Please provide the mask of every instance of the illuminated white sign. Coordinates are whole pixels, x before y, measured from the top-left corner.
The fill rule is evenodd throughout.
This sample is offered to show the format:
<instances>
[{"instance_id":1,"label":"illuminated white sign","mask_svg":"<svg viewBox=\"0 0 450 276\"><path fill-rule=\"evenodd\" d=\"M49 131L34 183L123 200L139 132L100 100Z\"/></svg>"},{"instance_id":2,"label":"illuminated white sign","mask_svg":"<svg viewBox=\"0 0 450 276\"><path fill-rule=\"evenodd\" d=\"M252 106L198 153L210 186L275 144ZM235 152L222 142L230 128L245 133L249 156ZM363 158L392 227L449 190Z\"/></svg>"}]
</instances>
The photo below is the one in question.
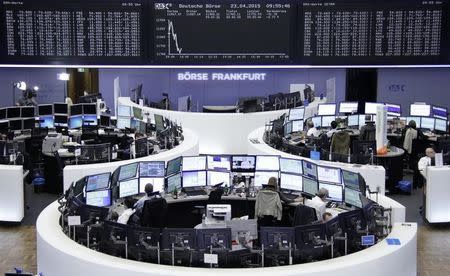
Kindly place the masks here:
<instances>
[{"instance_id":1,"label":"illuminated white sign","mask_svg":"<svg viewBox=\"0 0 450 276\"><path fill-rule=\"evenodd\" d=\"M229 81L227 80L234 81L238 80L247 81L264 81L266 78L266 73L201 73L186 72L182 73L178 73L176 78L180 81L206 81L210 80L225 81Z\"/></svg>"}]
</instances>

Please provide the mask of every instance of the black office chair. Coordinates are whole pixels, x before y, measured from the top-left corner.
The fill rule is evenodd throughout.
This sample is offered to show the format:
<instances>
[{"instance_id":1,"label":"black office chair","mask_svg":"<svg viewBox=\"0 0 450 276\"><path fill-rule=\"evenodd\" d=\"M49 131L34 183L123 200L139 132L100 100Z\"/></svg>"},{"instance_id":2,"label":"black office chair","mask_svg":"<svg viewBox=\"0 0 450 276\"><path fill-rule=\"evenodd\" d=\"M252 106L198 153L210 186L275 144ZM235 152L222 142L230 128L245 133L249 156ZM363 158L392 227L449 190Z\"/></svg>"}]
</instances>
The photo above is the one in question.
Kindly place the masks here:
<instances>
[{"instance_id":1,"label":"black office chair","mask_svg":"<svg viewBox=\"0 0 450 276\"><path fill-rule=\"evenodd\" d=\"M295 211L294 217L292 225L293 227L298 226L305 225L309 224L318 220L317 216L316 211L314 208L300 204L296 206Z\"/></svg>"},{"instance_id":2,"label":"black office chair","mask_svg":"<svg viewBox=\"0 0 450 276\"><path fill-rule=\"evenodd\" d=\"M216 188L216 189L211 191L209 195L208 202L208 204L220 204L221 202L221 198L224 192L224 189L222 188Z\"/></svg>"},{"instance_id":3,"label":"black office chair","mask_svg":"<svg viewBox=\"0 0 450 276\"><path fill-rule=\"evenodd\" d=\"M163 198L154 198L145 201L142 213L141 220L141 226L147 227L160 228L164 228L166 225L166 219L168 206L166 200Z\"/></svg>"}]
</instances>

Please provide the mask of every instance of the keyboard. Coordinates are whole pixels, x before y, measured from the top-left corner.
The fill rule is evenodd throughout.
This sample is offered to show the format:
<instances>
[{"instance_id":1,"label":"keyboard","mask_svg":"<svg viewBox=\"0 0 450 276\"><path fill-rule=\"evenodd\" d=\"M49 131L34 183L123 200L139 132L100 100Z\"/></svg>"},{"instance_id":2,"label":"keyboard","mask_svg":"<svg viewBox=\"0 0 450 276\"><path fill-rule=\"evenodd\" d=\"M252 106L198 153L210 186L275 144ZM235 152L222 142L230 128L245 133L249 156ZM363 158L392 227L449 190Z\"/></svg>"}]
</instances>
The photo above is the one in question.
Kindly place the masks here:
<instances>
[{"instance_id":1,"label":"keyboard","mask_svg":"<svg viewBox=\"0 0 450 276\"><path fill-rule=\"evenodd\" d=\"M189 190L191 191L187 191L185 192L187 196L203 196L208 194L205 191L201 190Z\"/></svg>"}]
</instances>

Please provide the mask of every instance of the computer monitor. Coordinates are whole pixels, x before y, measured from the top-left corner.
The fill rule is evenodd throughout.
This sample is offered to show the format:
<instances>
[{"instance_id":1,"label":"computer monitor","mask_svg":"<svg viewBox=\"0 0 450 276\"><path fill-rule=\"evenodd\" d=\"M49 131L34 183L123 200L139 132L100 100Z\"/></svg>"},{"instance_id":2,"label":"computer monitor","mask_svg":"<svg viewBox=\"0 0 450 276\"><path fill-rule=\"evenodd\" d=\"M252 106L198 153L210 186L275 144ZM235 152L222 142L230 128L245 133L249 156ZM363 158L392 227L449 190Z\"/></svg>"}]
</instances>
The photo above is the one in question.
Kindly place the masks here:
<instances>
[{"instance_id":1,"label":"computer monitor","mask_svg":"<svg viewBox=\"0 0 450 276\"><path fill-rule=\"evenodd\" d=\"M109 173L105 173L87 176L86 179L86 192L88 192L96 190L101 190L105 189L109 187L111 173L107 172Z\"/></svg>"},{"instance_id":2,"label":"computer monitor","mask_svg":"<svg viewBox=\"0 0 450 276\"><path fill-rule=\"evenodd\" d=\"M443 107L435 106L433 104L432 109L432 114L434 118L442 119L447 120L448 116L448 113L447 108Z\"/></svg>"},{"instance_id":3,"label":"computer monitor","mask_svg":"<svg viewBox=\"0 0 450 276\"><path fill-rule=\"evenodd\" d=\"M214 156L212 155L208 155L207 158L207 169L210 170L226 171L230 171L231 167L231 156L226 156L218 155Z\"/></svg>"},{"instance_id":4,"label":"computer monitor","mask_svg":"<svg viewBox=\"0 0 450 276\"><path fill-rule=\"evenodd\" d=\"M10 120L9 123L9 129L14 131L17 130L22 130L22 120L20 119L16 119L14 120Z\"/></svg>"},{"instance_id":5,"label":"computer monitor","mask_svg":"<svg viewBox=\"0 0 450 276\"><path fill-rule=\"evenodd\" d=\"M0 122L0 133L6 134L9 130L9 121L4 121Z\"/></svg>"},{"instance_id":6,"label":"computer monitor","mask_svg":"<svg viewBox=\"0 0 450 276\"><path fill-rule=\"evenodd\" d=\"M218 184L223 183L222 186L224 187L226 186L230 186L230 174L229 172L221 171L208 171L207 174L207 185L209 186L213 186Z\"/></svg>"},{"instance_id":7,"label":"computer monitor","mask_svg":"<svg viewBox=\"0 0 450 276\"><path fill-rule=\"evenodd\" d=\"M294 120L296 121L291 121L292 125L292 132L299 132L304 130L304 124L303 120Z\"/></svg>"},{"instance_id":8,"label":"computer monitor","mask_svg":"<svg viewBox=\"0 0 450 276\"><path fill-rule=\"evenodd\" d=\"M152 184L153 186L153 191L161 193L164 192L165 188L165 181L164 177L140 177L139 180L139 193L145 193L145 186L148 184Z\"/></svg>"},{"instance_id":9,"label":"computer monitor","mask_svg":"<svg viewBox=\"0 0 450 276\"><path fill-rule=\"evenodd\" d=\"M173 159L167 162L166 176L170 176L170 175L179 173L181 171L182 157L178 157L178 158Z\"/></svg>"},{"instance_id":10,"label":"computer monitor","mask_svg":"<svg viewBox=\"0 0 450 276\"><path fill-rule=\"evenodd\" d=\"M76 115L78 116L71 116L69 119L69 128L72 129L76 129L81 128L83 123L83 119L81 115Z\"/></svg>"},{"instance_id":11,"label":"computer monitor","mask_svg":"<svg viewBox=\"0 0 450 276\"><path fill-rule=\"evenodd\" d=\"M21 107L21 117L24 118L29 118L33 117L34 119L35 115L35 107L31 106L27 106L25 107Z\"/></svg>"},{"instance_id":12,"label":"computer monitor","mask_svg":"<svg viewBox=\"0 0 450 276\"><path fill-rule=\"evenodd\" d=\"M156 114L154 114L155 122L156 131L163 131L165 129L164 122L164 117L160 115Z\"/></svg>"},{"instance_id":13,"label":"computer monitor","mask_svg":"<svg viewBox=\"0 0 450 276\"><path fill-rule=\"evenodd\" d=\"M319 224L315 224L300 226L295 227L295 244L298 249L313 248L318 245L318 240L325 240L326 229L325 224L321 223Z\"/></svg>"},{"instance_id":14,"label":"computer monitor","mask_svg":"<svg viewBox=\"0 0 450 276\"><path fill-rule=\"evenodd\" d=\"M260 227L260 241L261 245L264 245L264 248L290 248L288 247L294 248L295 240L295 229L292 227Z\"/></svg>"},{"instance_id":15,"label":"computer monitor","mask_svg":"<svg viewBox=\"0 0 450 276\"><path fill-rule=\"evenodd\" d=\"M410 107L410 116L416 116L427 117L431 115L431 106L426 104L411 104Z\"/></svg>"},{"instance_id":16,"label":"computer monitor","mask_svg":"<svg viewBox=\"0 0 450 276\"><path fill-rule=\"evenodd\" d=\"M341 176L341 172L340 168L327 167L321 166L317 166L317 170L318 180L324 182L328 182L337 184L341 184L342 182Z\"/></svg>"},{"instance_id":17,"label":"computer monitor","mask_svg":"<svg viewBox=\"0 0 450 276\"><path fill-rule=\"evenodd\" d=\"M141 138L139 138L134 140L135 152L135 157L137 158L149 155L148 139L145 137Z\"/></svg>"},{"instance_id":18,"label":"computer monitor","mask_svg":"<svg viewBox=\"0 0 450 276\"><path fill-rule=\"evenodd\" d=\"M370 102L366 102L365 105L365 114L376 114L377 112L377 107L380 106L384 106L384 104L382 103L376 103Z\"/></svg>"},{"instance_id":19,"label":"computer monitor","mask_svg":"<svg viewBox=\"0 0 450 276\"><path fill-rule=\"evenodd\" d=\"M257 171L255 172L254 181L254 186L257 187L262 187L262 185L266 185L268 184L268 180L272 177L274 177L278 180L279 175L278 171L268 171L270 172L264 171Z\"/></svg>"},{"instance_id":20,"label":"computer monitor","mask_svg":"<svg viewBox=\"0 0 450 276\"><path fill-rule=\"evenodd\" d=\"M279 156L270 156L260 155L256 157L256 170L259 171L279 171Z\"/></svg>"},{"instance_id":21,"label":"computer monitor","mask_svg":"<svg viewBox=\"0 0 450 276\"><path fill-rule=\"evenodd\" d=\"M293 124L290 120L288 123L287 121L284 125L284 135L285 137L291 134L293 131L292 126Z\"/></svg>"},{"instance_id":22,"label":"computer monitor","mask_svg":"<svg viewBox=\"0 0 450 276\"><path fill-rule=\"evenodd\" d=\"M66 114L70 113L68 111L68 105L65 103L54 103L53 105L53 109L55 114Z\"/></svg>"},{"instance_id":23,"label":"computer monitor","mask_svg":"<svg viewBox=\"0 0 450 276\"><path fill-rule=\"evenodd\" d=\"M106 207L111 205L111 192L110 188L105 190L100 190L88 192L86 192L86 204L89 205L100 207Z\"/></svg>"},{"instance_id":24,"label":"computer monitor","mask_svg":"<svg viewBox=\"0 0 450 276\"><path fill-rule=\"evenodd\" d=\"M319 182L319 189L324 188L328 190L328 196L327 198L328 200L342 203L343 201L343 189L342 185L337 184L339 185L334 184Z\"/></svg>"},{"instance_id":25,"label":"computer monitor","mask_svg":"<svg viewBox=\"0 0 450 276\"><path fill-rule=\"evenodd\" d=\"M201 250L209 251L211 247L214 249L231 249L232 240L231 237L231 228L215 228L213 229L198 229L197 232L197 237L196 235L197 241L198 249Z\"/></svg>"},{"instance_id":26,"label":"computer monitor","mask_svg":"<svg viewBox=\"0 0 450 276\"><path fill-rule=\"evenodd\" d=\"M397 104L385 103L385 105L387 108L387 116L401 117L401 106Z\"/></svg>"},{"instance_id":27,"label":"computer monitor","mask_svg":"<svg viewBox=\"0 0 450 276\"><path fill-rule=\"evenodd\" d=\"M119 181L119 197L122 198L129 196L139 194L139 179L137 178L131 178L133 179L122 180L124 181Z\"/></svg>"},{"instance_id":28,"label":"computer monitor","mask_svg":"<svg viewBox=\"0 0 450 276\"><path fill-rule=\"evenodd\" d=\"M117 110L117 116L131 117L131 108L130 106L118 105Z\"/></svg>"},{"instance_id":29,"label":"computer monitor","mask_svg":"<svg viewBox=\"0 0 450 276\"><path fill-rule=\"evenodd\" d=\"M71 116L78 115L82 115L83 111L82 109L82 105L80 104L75 104L70 106L70 114Z\"/></svg>"},{"instance_id":30,"label":"computer monitor","mask_svg":"<svg viewBox=\"0 0 450 276\"><path fill-rule=\"evenodd\" d=\"M317 194L319 187L317 180L303 176L303 192L306 194L311 196L315 196Z\"/></svg>"},{"instance_id":31,"label":"computer monitor","mask_svg":"<svg viewBox=\"0 0 450 276\"><path fill-rule=\"evenodd\" d=\"M23 124L22 128L25 129L33 129L37 126L35 124L35 120L34 118L31 118L27 119L23 119Z\"/></svg>"},{"instance_id":32,"label":"computer monitor","mask_svg":"<svg viewBox=\"0 0 450 276\"><path fill-rule=\"evenodd\" d=\"M92 115L97 114L97 104L93 103L87 103L83 104L82 103L83 114L86 115Z\"/></svg>"},{"instance_id":33,"label":"computer monitor","mask_svg":"<svg viewBox=\"0 0 450 276\"><path fill-rule=\"evenodd\" d=\"M420 128L422 129L433 130L434 130L435 124L435 118L426 117L422 117L421 120Z\"/></svg>"},{"instance_id":34,"label":"computer monitor","mask_svg":"<svg viewBox=\"0 0 450 276\"><path fill-rule=\"evenodd\" d=\"M186 171L182 173L182 187L185 188L199 187L203 187L207 185L207 180L206 171Z\"/></svg>"},{"instance_id":35,"label":"computer monitor","mask_svg":"<svg viewBox=\"0 0 450 276\"><path fill-rule=\"evenodd\" d=\"M354 127L358 126L359 128L359 115L349 115L347 118L347 126L350 127Z\"/></svg>"},{"instance_id":36,"label":"computer monitor","mask_svg":"<svg viewBox=\"0 0 450 276\"><path fill-rule=\"evenodd\" d=\"M144 247L143 242L151 246L157 246L160 241L160 238L161 232L160 228L154 228L137 226L127 225L127 241L129 246L133 246L133 248L140 247ZM138 254L141 252L135 252Z\"/></svg>"},{"instance_id":37,"label":"computer monitor","mask_svg":"<svg viewBox=\"0 0 450 276\"><path fill-rule=\"evenodd\" d=\"M144 162L140 162L139 165L139 176L142 177L164 177L165 175L165 162L163 161L146 161Z\"/></svg>"},{"instance_id":38,"label":"computer monitor","mask_svg":"<svg viewBox=\"0 0 450 276\"><path fill-rule=\"evenodd\" d=\"M45 104L43 105L38 105L38 115L40 116L53 115L53 105L51 104Z\"/></svg>"},{"instance_id":39,"label":"computer monitor","mask_svg":"<svg viewBox=\"0 0 450 276\"><path fill-rule=\"evenodd\" d=\"M97 126L98 124L98 122L97 115L83 115L83 126Z\"/></svg>"},{"instance_id":40,"label":"computer monitor","mask_svg":"<svg viewBox=\"0 0 450 276\"><path fill-rule=\"evenodd\" d=\"M8 118L7 117L7 111L6 113L7 109L5 108L0 108L0 120Z\"/></svg>"},{"instance_id":41,"label":"computer monitor","mask_svg":"<svg viewBox=\"0 0 450 276\"><path fill-rule=\"evenodd\" d=\"M354 172L343 170L342 171L342 175L344 187L353 189L359 191L360 191L360 187L359 174Z\"/></svg>"},{"instance_id":42,"label":"computer monitor","mask_svg":"<svg viewBox=\"0 0 450 276\"><path fill-rule=\"evenodd\" d=\"M116 127L119 129L131 128L131 118L129 117L117 117L117 122Z\"/></svg>"},{"instance_id":43,"label":"computer monitor","mask_svg":"<svg viewBox=\"0 0 450 276\"><path fill-rule=\"evenodd\" d=\"M314 127L321 127L322 125L322 117L318 116L316 117L312 117L311 119L314 125Z\"/></svg>"},{"instance_id":44,"label":"computer monitor","mask_svg":"<svg viewBox=\"0 0 450 276\"><path fill-rule=\"evenodd\" d=\"M280 173L280 188L284 190L288 190L292 191L299 192L303 191L303 177L300 175L285 173Z\"/></svg>"},{"instance_id":45,"label":"computer monitor","mask_svg":"<svg viewBox=\"0 0 450 276\"><path fill-rule=\"evenodd\" d=\"M118 181L120 181L131 178L136 178L138 166L140 164L136 162L137 163L131 163L126 165L122 165L120 168L119 174Z\"/></svg>"},{"instance_id":46,"label":"computer monitor","mask_svg":"<svg viewBox=\"0 0 450 276\"><path fill-rule=\"evenodd\" d=\"M164 228L162 234L162 238L161 249L171 249L172 245L177 248L189 248L193 249L196 248L196 230L192 228Z\"/></svg>"},{"instance_id":47,"label":"computer monitor","mask_svg":"<svg viewBox=\"0 0 450 276\"><path fill-rule=\"evenodd\" d=\"M20 115L21 112L20 107L8 107L7 110L7 118L9 119L14 118L18 118L22 117Z\"/></svg>"},{"instance_id":48,"label":"computer monitor","mask_svg":"<svg viewBox=\"0 0 450 276\"><path fill-rule=\"evenodd\" d=\"M336 117L334 116L322 116L322 120L321 127L327 128L331 127L331 123L336 120Z\"/></svg>"},{"instance_id":49,"label":"computer monitor","mask_svg":"<svg viewBox=\"0 0 450 276\"><path fill-rule=\"evenodd\" d=\"M105 127L110 127L111 123L110 116L102 115L100 115L100 126Z\"/></svg>"},{"instance_id":50,"label":"computer monitor","mask_svg":"<svg viewBox=\"0 0 450 276\"><path fill-rule=\"evenodd\" d=\"M176 189L179 191L182 187L182 182L181 173L178 173L167 177L167 192L170 193L171 193Z\"/></svg>"},{"instance_id":51,"label":"computer monitor","mask_svg":"<svg viewBox=\"0 0 450 276\"><path fill-rule=\"evenodd\" d=\"M359 127L360 128L366 124L366 122L365 115L359 115L358 123ZM372 118L371 121L373 121Z\"/></svg>"},{"instance_id":52,"label":"computer monitor","mask_svg":"<svg viewBox=\"0 0 450 276\"><path fill-rule=\"evenodd\" d=\"M54 119L53 115L48 115L50 116L40 116L39 118L39 122L40 128L54 128Z\"/></svg>"},{"instance_id":53,"label":"computer monitor","mask_svg":"<svg viewBox=\"0 0 450 276\"><path fill-rule=\"evenodd\" d=\"M298 159L294 159L281 157L279 158L280 168L280 172L287 173L299 174L303 174L303 169L302 160Z\"/></svg>"},{"instance_id":54,"label":"computer monitor","mask_svg":"<svg viewBox=\"0 0 450 276\"><path fill-rule=\"evenodd\" d=\"M352 189L348 187L345 187L344 190L344 199L346 204L360 208L362 208L362 202L360 197L361 193L357 190Z\"/></svg>"},{"instance_id":55,"label":"computer monitor","mask_svg":"<svg viewBox=\"0 0 450 276\"><path fill-rule=\"evenodd\" d=\"M139 120L143 120L143 114L142 109L137 107L133 107L133 117Z\"/></svg>"},{"instance_id":56,"label":"computer monitor","mask_svg":"<svg viewBox=\"0 0 450 276\"><path fill-rule=\"evenodd\" d=\"M435 130L443 132L446 132L447 130L447 120L440 119L436 118L435 123Z\"/></svg>"},{"instance_id":57,"label":"computer monitor","mask_svg":"<svg viewBox=\"0 0 450 276\"><path fill-rule=\"evenodd\" d=\"M304 175L312 178L317 179L317 165L311 162L305 160L304 159L302 163L303 165L303 173Z\"/></svg>"},{"instance_id":58,"label":"computer monitor","mask_svg":"<svg viewBox=\"0 0 450 276\"><path fill-rule=\"evenodd\" d=\"M231 157L231 168L233 172L255 172L256 158L255 156L240 155L236 155Z\"/></svg>"},{"instance_id":59,"label":"computer monitor","mask_svg":"<svg viewBox=\"0 0 450 276\"><path fill-rule=\"evenodd\" d=\"M328 116L332 115L332 116L336 115L336 104L319 104L318 107L318 116Z\"/></svg>"},{"instance_id":60,"label":"computer monitor","mask_svg":"<svg viewBox=\"0 0 450 276\"><path fill-rule=\"evenodd\" d=\"M358 111L358 102L341 102L339 106L339 113L345 113L343 114L350 113L357 113Z\"/></svg>"},{"instance_id":61,"label":"computer monitor","mask_svg":"<svg viewBox=\"0 0 450 276\"><path fill-rule=\"evenodd\" d=\"M290 121L297 120L303 120L304 118L305 109L304 107L300 107L298 108L293 108L289 110L289 117L288 117Z\"/></svg>"},{"instance_id":62,"label":"computer monitor","mask_svg":"<svg viewBox=\"0 0 450 276\"><path fill-rule=\"evenodd\" d=\"M54 118L54 125L56 126L63 127L67 127L69 119L67 115L55 115Z\"/></svg>"},{"instance_id":63,"label":"computer monitor","mask_svg":"<svg viewBox=\"0 0 450 276\"><path fill-rule=\"evenodd\" d=\"M415 121L416 125L417 128L421 128L421 117L413 117L409 116L411 117L406 117L406 123L407 125L411 122L409 121Z\"/></svg>"},{"instance_id":64,"label":"computer monitor","mask_svg":"<svg viewBox=\"0 0 450 276\"><path fill-rule=\"evenodd\" d=\"M186 171L195 171L206 170L206 156L185 156L184 158L183 156L182 167L183 172Z\"/></svg>"}]
</instances>

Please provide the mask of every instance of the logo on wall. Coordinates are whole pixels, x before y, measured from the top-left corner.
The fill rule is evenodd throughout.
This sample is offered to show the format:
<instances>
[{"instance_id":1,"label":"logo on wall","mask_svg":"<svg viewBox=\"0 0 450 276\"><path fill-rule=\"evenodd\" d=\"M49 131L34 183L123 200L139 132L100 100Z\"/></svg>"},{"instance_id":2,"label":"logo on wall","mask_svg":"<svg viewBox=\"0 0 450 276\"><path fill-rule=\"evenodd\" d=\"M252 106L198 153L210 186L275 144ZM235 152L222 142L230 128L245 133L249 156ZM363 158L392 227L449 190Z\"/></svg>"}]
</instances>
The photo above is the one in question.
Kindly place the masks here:
<instances>
[{"instance_id":1,"label":"logo on wall","mask_svg":"<svg viewBox=\"0 0 450 276\"><path fill-rule=\"evenodd\" d=\"M264 81L266 78L266 73L202 73L185 72L183 73L178 73L176 78L180 81L206 81L210 80L217 81L234 81L238 80L245 81Z\"/></svg>"},{"instance_id":2,"label":"logo on wall","mask_svg":"<svg viewBox=\"0 0 450 276\"><path fill-rule=\"evenodd\" d=\"M397 93L402 92L406 92L406 85L402 84L392 84L388 86L388 91L391 92Z\"/></svg>"}]
</instances>

